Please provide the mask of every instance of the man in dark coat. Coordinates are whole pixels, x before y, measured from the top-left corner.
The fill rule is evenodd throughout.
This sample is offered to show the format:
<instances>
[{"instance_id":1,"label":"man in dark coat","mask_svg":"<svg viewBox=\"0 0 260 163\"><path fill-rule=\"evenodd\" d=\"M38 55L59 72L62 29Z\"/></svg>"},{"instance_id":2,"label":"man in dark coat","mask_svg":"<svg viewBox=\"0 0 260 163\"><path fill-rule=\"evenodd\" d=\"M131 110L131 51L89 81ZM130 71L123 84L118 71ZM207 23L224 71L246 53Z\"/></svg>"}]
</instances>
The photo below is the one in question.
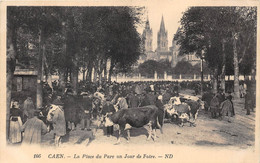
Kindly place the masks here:
<instances>
[{"instance_id":1,"label":"man in dark coat","mask_svg":"<svg viewBox=\"0 0 260 163\"><path fill-rule=\"evenodd\" d=\"M75 124L76 126L80 121L79 116L78 118L78 113L80 109L76 100L77 100L75 96L69 93L68 95L67 93L67 97L64 100L64 111L67 127L67 129L72 130L76 129L75 128Z\"/></svg>"},{"instance_id":2,"label":"man in dark coat","mask_svg":"<svg viewBox=\"0 0 260 163\"><path fill-rule=\"evenodd\" d=\"M164 116L165 115L164 110L164 106L162 102L163 99L161 95L159 95L155 102L155 104L158 108L159 109L158 112L158 120L160 125L163 126Z\"/></svg>"},{"instance_id":3,"label":"man in dark coat","mask_svg":"<svg viewBox=\"0 0 260 163\"><path fill-rule=\"evenodd\" d=\"M163 104L167 104L169 101L171 97L171 93L170 95L169 90L168 87L165 92L164 92L162 96L163 100L162 98Z\"/></svg>"},{"instance_id":4,"label":"man in dark coat","mask_svg":"<svg viewBox=\"0 0 260 163\"><path fill-rule=\"evenodd\" d=\"M127 95L127 99L129 108L138 107L139 103L139 98L135 95L133 91Z\"/></svg>"},{"instance_id":5,"label":"man in dark coat","mask_svg":"<svg viewBox=\"0 0 260 163\"><path fill-rule=\"evenodd\" d=\"M92 130L90 129L90 125L91 121L90 122L91 117L92 107L92 102L93 98L91 94L89 95L85 93L86 94L82 94L83 96L81 100L83 100L79 103L81 103L81 109L82 113L81 118L81 128L83 131L86 127L88 131Z\"/></svg>"},{"instance_id":6,"label":"man in dark coat","mask_svg":"<svg viewBox=\"0 0 260 163\"><path fill-rule=\"evenodd\" d=\"M231 116L234 116L235 114L234 106L233 103L232 98L233 100L233 96L232 96L230 91L229 91L227 96L226 99L230 101L232 106L231 114L232 112Z\"/></svg>"},{"instance_id":7,"label":"man in dark coat","mask_svg":"<svg viewBox=\"0 0 260 163\"><path fill-rule=\"evenodd\" d=\"M250 115L250 110L253 110L253 97L254 99L253 92L249 89L246 90L245 99L245 108L247 112L246 111L246 115Z\"/></svg>"},{"instance_id":8,"label":"man in dark coat","mask_svg":"<svg viewBox=\"0 0 260 163\"><path fill-rule=\"evenodd\" d=\"M223 89L219 89L219 90L216 96L217 96L217 97L219 101L219 103L223 103L221 102L225 101L225 95L223 91Z\"/></svg>"},{"instance_id":9,"label":"man in dark coat","mask_svg":"<svg viewBox=\"0 0 260 163\"><path fill-rule=\"evenodd\" d=\"M106 98L106 101L102 109L101 113L103 116L105 121L106 133L108 137L111 135L113 135L113 122L107 117L109 116L116 112L116 111L113 105L109 100L109 98Z\"/></svg>"},{"instance_id":10,"label":"man in dark coat","mask_svg":"<svg viewBox=\"0 0 260 163\"><path fill-rule=\"evenodd\" d=\"M156 97L151 90L149 86L147 89L146 87L146 92L147 92L141 104L141 106L155 105Z\"/></svg>"},{"instance_id":11,"label":"man in dark coat","mask_svg":"<svg viewBox=\"0 0 260 163\"><path fill-rule=\"evenodd\" d=\"M203 95L201 100L205 102L205 106L204 106L206 111L208 111L208 107L209 109L211 99L214 97L214 94L210 91L206 92L203 94Z\"/></svg>"}]
</instances>

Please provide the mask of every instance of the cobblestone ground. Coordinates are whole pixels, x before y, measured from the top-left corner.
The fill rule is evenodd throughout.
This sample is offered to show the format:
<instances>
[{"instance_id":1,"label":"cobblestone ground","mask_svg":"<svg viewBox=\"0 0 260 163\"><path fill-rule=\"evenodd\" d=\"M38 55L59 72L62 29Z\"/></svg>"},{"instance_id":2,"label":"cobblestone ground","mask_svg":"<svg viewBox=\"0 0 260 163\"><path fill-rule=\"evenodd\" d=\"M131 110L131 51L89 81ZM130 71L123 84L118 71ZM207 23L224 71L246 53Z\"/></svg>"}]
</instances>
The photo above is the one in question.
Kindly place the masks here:
<instances>
[{"instance_id":1,"label":"cobblestone ground","mask_svg":"<svg viewBox=\"0 0 260 163\"><path fill-rule=\"evenodd\" d=\"M184 127L179 127L178 125L170 123L166 121L163 126L163 134L160 133L160 130L156 130L158 138L155 142L151 139L150 141L146 141L147 135L148 135L147 131L148 127L146 125L142 128L131 128L131 139L128 144L125 138L121 138L121 144L129 146L136 145L146 145L150 144L159 145L179 145L217 147L237 148L242 149L254 147L255 135L255 112L251 113L251 115L246 115L246 110L244 110L244 99L233 99L236 115L231 119L232 123L228 123L226 119L221 120L217 119L210 119L210 113L205 112L204 110L200 110L196 123L196 127L190 127L188 123L185 124ZM103 135L103 130L101 129L94 130L95 138L89 143L89 138L92 132L84 130L80 130L80 125L75 129L77 130L72 131L66 136L63 139L62 147L73 145L78 146L92 146L105 144L112 145L116 143L116 136L118 135L118 131L114 131L114 136L108 137ZM53 146L53 134L54 133L50 132L43 137L42 146ZM183 93L190 94L187 91Z\"/></svg>"}]
</instances>

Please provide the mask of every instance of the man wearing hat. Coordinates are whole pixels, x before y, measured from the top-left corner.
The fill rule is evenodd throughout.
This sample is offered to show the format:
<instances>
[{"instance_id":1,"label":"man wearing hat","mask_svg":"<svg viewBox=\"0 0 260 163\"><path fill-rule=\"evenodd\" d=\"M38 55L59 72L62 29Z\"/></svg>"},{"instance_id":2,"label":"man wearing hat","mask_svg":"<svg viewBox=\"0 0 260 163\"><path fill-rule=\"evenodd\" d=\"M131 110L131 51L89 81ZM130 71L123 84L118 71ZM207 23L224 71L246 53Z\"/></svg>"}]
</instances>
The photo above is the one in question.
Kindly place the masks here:
<instances>
[{"instance_id":1,"label":"man wearing hat","mask_svg":"<svg viewBox=\"0 0 260 163\"><path fill-rule=\"evenodd\" d=\"M24 144L40 144L41 142L41 135L46 134L47 132L47 126L39 119L38 118L40 111L41 110L31 110L33 111L29 111L29 118L22 127L22 131L24 132L23 143Z\"/></svg>"},{"instance_id":2,"label":"man wearing hat","mask_svg":"<svg viewBox=\"0 0 260 163\"><path fill-rule=\"evenodd\" d=\"M148 87L144 90L146 90L146 94L141 104L141 106L155 105L156 97L152 91L150 87Z\"/></svg>"},{"instance_id":3,"label":"man wearing hat","mask_svg":"<svg viewBox=\"0 0 260 163\"><path fill-rule=\"evenodd\" d=\"M231 110L232 115L230 116L234 116L235 114L234 105L233 104L233 100L232 102L233 97L231 93L231 91L226 92L228 93L227 97L225 98L230 101L232 106L232 112Z\"/></svg>"},{"instance_id":4,"label":"man wearing hat","mask_svg":"<svg viewBox=\"0 0 260 163\"><path fill-rule=\"evenodd\" d=\"M221 104L225 99L224 89L223 91L223 89L219 89L218 93L217 94L218 99Z\"/></svg>"},{"instance_id":5,"label":"man wearing hat","mask_svg":"<svg viewBox=\"0 0 260 163\"><path fill-rule=\"evenodd\" d=\"M245 99L245 103L244 108L245 108L247 112L246 111L246 115L250 115L250 110L254 111L253 110L253 106L254 108L253 103L253 99L255 98L252 90L248 89L246 91L245 97L244 95Z\"/></svg>"},{"instance_id":6,"label":"man wearing hat","mask_svg":"<svg viewBox=\"0 0 260 163\"><path fill-rule=\"evenodd\" d=\"M130 108L138 107L139 103L139 99L133 90L127 95L127 100L129 105L129 109Z\"/></svg>"},{"instance_id":7,"label":"man wearing hat","mask_svg":"<svg viewBox=\"0 0 260 163\"><path fill-rule=\"evenodd\" d=\"M91 121L90 122L91 117L92 107L92 102L93 98L91 94L89 94L86 92L85 92L81 94L83 96L81 100L82 100L81 105L82 103L81 108L82 112L81 119L81 128L83 131L86 127L88 131L92 130L90 129L90 125Z\"/></svg>"},{"instance_id":8,"label":"man wearing hat","mask_svg":"<svg viewBox=\"0 0 260 163\"><path fill-rule=\"evenodd\" d=\"M169 101L171 97L170 91L169 88L166 88L166 90L163 90L162 93L162 100L163 104L167 104Z\"/></svg>"},{"instance_id":9,"label":"man wearing hat","mask_svg":"<svg viewBox=\"0 0 260 163\"><path fill-rule=\"evenodd\" d=\"M80 119L78 118L78 114L80 110L80 106L77 100L77 98L73 93L72 89L69 89L63 101L64 101L64 111L65 117L67 124L68 129L71 130L75 130L76 128L76 124L80 123Z\"/></svg>"},{"instance_id":10,"label":"man wearing hat","mask_svg":"<svg viewBox=\"0 0 260 163\"><path fill-rule=\"evenodd\" d=\"M158 108L159 109L158 112L158 120L160 125L163 126L164 117L165 113L164 111L163 96L161 95L159 95L158 98L156 98L155 104Z\"/></svg>"},{"instance_id":11,"label":"man wearing hat","mask_svg":"<svg viewBox=\"0 0 260 163\"><path fill-rule=\"evenodd\" d=\"M116 112L116 111L113 105L109 100L111 99L107 97L106 96L106 101L104 105L101 113L103 116L105 121L106 133L107 136L110 137L110 135L113 135L113 122L107 117L109 116Z\"/></svg>"}]
</instances>

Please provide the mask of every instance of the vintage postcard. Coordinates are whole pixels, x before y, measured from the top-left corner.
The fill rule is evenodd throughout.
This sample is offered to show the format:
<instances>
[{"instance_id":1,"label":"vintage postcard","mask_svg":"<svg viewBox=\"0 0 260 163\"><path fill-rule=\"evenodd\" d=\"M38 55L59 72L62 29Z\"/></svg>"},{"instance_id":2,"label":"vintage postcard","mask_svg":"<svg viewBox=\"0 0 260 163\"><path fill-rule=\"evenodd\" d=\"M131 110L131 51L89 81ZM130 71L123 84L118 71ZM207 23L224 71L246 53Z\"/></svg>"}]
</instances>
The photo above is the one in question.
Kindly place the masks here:
<instances>
[{"instance_id":1,"label":"vintage postcard","mask_svg":"<svg viewBox=\"0 0 260 163\"><path fill-rule=\"evenodd\" d=\"M243 1L183 1L179 0L125 1L10 1L5 0L0 2L1 26L0 30L1 72L1 101L2 107L0 129L0 162L158 162L260 162L259 87L259 37L259 1L253 0Z\"/></svg>"}]
</instances>

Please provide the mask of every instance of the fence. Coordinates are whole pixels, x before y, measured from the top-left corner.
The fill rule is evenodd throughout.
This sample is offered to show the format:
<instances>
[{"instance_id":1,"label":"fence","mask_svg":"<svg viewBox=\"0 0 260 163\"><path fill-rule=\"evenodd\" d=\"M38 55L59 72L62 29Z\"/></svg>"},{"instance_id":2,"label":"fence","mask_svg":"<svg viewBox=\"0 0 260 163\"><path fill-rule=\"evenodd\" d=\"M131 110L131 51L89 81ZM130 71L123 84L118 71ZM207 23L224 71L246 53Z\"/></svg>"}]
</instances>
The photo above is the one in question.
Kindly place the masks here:
<instances>
[{"instance_id":1,"label":"fence","mask_svg":"<svg viewBox=\"0 0 260 163\"><path fill-rule=\"evenodd\" d=\"M114 76L110 79L113 81L119 82L134 81L132 82L144 81L176 81L180 82L185 81L200 81L201 79L201 74L176 74L170 75L164 74L164 77L162 78L158 77L157 73L156 75L155 73L154 78L149 78L139 75L128 76L118 74L120 75ZM246 76L240 75L239 78L239 80L245 80L245 78L249 80L253 79L252 78L252 76ZM204 74L203 79L205 81L210 81L211 79L211 75L207 74ZM225 76L225 80L228 81L232 81L234 80L234 76L232 75L228 76Z\"/></svg>"}]
</instances>

